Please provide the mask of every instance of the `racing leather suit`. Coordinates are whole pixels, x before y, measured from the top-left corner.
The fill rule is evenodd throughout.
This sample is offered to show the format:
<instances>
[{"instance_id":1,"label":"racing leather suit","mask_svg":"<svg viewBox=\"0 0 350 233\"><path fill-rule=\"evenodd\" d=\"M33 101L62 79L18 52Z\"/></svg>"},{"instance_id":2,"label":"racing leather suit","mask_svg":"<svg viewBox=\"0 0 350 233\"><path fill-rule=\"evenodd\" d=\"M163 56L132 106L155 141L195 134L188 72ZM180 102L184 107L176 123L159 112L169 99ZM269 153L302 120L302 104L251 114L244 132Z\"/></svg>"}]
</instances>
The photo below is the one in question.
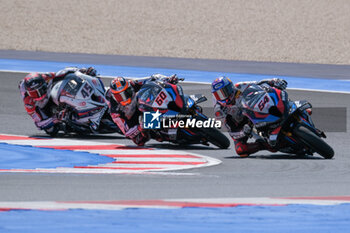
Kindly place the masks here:
<instances>
[{"instance_id":1,"label":"racing leather suit","mask_svg":"<svg viewBox=\"0 0 350 233\"><path fill-rule=\"evenodd\" d=\"M253 81L249 82L240 82L235 84L236 92L233 96L229 97L229 103L224 105L220 102L216 102L214 106L214 110L216 119L221 120L228 130L230 135L233 140L235 144L235 149L237 154L242 157L246 157L261 150L268 150L274 152L272 148L268 143L260 141L249 143L247 142L251 134L252 128L247 124L249 121L247 117L242 114L244 109L242 105L243 96L242 94L246 89L252 85L257 85L268 88L269 86L284 90L288 83L284 80L273 78L275 79L270 79L262 80L257 82Z\"/></svg>"},{"instance_id":2,"label":"racing leather suit","mask_svg":"<svg viewBox=\"0 0 350 233\"><path fill-rule=\"evenodd\" d=\"M134 89L134 94L131 103L125 106L118 103L112 96L112 92L108 89L105 95L110 104L109 108L110 114L114 122L119 128L127 138L131 139L136 144L139 146L143 146L146 142L150 140L150 136L147 131L142 128L140 124L140 117L143 113L138 109L136 96L137 92L141 89L144 84L150 81L154 81L158 79L165 81L170 82L178 78L174 75L169 77L164 75L156 74L149 77L141 78L140 79L128 80Z\"/></svg>"},{"instance_id":3,"label":"racing leather suit","mask_svg":"<svg viewBox=\"0 0 350 233\"><path fill-rule=\"evenodd\" d=\"M51 101L49 94L54 84L63 79L69 74L74 72L79 71L85 74L92 75L96 76L96 71L93 67L79 69L75 67L68 67L55 73L53 72L44 73L42 74L48 86L47 91L47 96L41 100L37 101L29 96L26 91L24 84L24 80L20 81L19 86L20 91L24 104L25 109L32 118L37 128L41 130L45 130L50 133L54 131L57 123L58 123L56 116L53 116L49 108L50 105L55 103L50 103Z\"/></svg>"}]
</instances>

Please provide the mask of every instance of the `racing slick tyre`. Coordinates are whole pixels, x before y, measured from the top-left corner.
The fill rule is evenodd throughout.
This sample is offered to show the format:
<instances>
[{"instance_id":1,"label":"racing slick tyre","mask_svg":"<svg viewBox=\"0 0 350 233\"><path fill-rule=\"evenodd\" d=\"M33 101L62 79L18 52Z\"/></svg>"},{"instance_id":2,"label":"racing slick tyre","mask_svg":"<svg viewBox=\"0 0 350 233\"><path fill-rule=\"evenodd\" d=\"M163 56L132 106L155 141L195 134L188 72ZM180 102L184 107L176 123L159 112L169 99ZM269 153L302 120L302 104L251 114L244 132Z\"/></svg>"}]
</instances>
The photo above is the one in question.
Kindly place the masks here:
<instances>
[{"instance_id":1,"label":"racing slick tyre","mask_svg":"<svg viewBox=\"0 0 350 233\"><path fill-rule=\"evenodd\" d=\"M204 128L206 129L201 129L201 132L209 142L222 149L227 149L230 145L230 140L222 133L218 130L214 128Z\"/></svg>"},{"instance_id":2,"label":"racing slick tyre","mask_svg":"<svg viewBox=\"0 0 350 233\"><path fill-rule=\"evenodd\" d=\"M293 131L293 132L303 144L312 150L316 152L326 159L330 159L333 158L334 154L334 150L325 142L318 136L307 128L301 125L298 125Z\"/></svg>"},{"instance_id":3,"label":"racing slick tyre","mask_svg":"<svg viewBox=\"0 0 350 233\"><path fill-rule=\"evenodd\" d=\"M58 125L54 125L53 127L49 129L48 129L43 130L47 133L46 134L50 135L50 137L56 137L58 135L59 129L60 129Z\"/></svg>"}]
</instances>

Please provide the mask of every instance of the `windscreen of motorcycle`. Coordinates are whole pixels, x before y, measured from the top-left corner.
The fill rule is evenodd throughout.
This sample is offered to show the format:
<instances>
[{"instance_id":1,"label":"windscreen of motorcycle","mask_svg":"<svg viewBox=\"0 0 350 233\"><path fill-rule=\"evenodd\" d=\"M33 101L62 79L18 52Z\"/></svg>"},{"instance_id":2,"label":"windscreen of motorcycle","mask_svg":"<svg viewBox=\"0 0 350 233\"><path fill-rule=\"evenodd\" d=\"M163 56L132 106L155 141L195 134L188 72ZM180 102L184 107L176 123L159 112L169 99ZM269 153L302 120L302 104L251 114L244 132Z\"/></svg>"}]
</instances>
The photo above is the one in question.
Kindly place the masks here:
<instances>
[{"instance_id":1,"label":"windscreen of motorcycle","mask_svg":"<svg viewBox=\"0 0 350 233\"><path fill-rule=\"evenodd\" d=\"M77 77L75 77L68 81L64 87L61 92L61 96L65 96L73 98L75 97L83 84L83 80Z\"/></svg>"},{"instance_id":2,"label":"windscreen of motorcycle","mask_svg":"<svg viewBox=\"0 0 350 233\"><path fill-rule=\"evenodd\" d=\"M264 89L257 85L251 85L253 86L249 87L244 91L243 96L244 97L242 103L244 108L246 108L252 110L252 111L261 113L265 114L269 114L269 108L275 105L274 101L273 101L269 95Z\"/></svg>"},{"instance_id":3,"label":"windscreen of motorcycle","mask_svg":"<svg viewBox=\"0 0 350 233\"><path fill-rule=\"evenodd\" d=\"M64 96L70 98L75 98L75 97L83 85L84 81L80 78L74 75L68 75L65 79L58 82L54 85L50 93L50 96L55 104L59 106L61 96Z\"/></svg>"}]
</instances>

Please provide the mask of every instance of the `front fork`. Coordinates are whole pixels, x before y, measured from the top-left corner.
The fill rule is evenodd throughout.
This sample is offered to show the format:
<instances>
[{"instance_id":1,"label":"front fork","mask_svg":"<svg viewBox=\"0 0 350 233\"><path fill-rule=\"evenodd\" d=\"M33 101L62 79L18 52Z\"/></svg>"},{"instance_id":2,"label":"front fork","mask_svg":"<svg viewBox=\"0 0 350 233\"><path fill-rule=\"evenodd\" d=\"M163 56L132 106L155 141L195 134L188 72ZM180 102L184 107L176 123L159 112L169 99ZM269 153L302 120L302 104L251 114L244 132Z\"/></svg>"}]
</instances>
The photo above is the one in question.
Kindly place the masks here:
<instances>
[{"instance_id":1,"label":"front fork","mask_svg":"<svg viewBox=\"0 0 350 233\"><path fill-rule=\"evenodd\" d=\"M293 123L291 123L287 130L282 129L281 132L288 140L289 141L293 143L293 144L298 142L293 138L293 135L291 131L295 126L297 124L303 125L304 126L309 129L313 132L320 137L326 138L326 136L323 131L320 130L315 127L313 122L311 118L311 114L312 114L311 108L305 110L301 113L299 114L295 114L291 117L293 117Z\"/></svg>"}]
</instances>

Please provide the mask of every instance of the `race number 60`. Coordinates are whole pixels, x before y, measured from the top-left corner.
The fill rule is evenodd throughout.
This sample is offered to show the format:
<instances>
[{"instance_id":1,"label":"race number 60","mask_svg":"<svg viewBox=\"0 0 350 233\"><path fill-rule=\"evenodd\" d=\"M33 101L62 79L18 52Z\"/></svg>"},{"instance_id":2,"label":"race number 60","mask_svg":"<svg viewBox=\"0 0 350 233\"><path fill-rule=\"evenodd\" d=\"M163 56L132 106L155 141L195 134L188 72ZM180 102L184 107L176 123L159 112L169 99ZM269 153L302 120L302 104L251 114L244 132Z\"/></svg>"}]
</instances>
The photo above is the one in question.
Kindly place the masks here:
<instances>
[{"instance_id":1,"label":"race number 60","mask_svg":"<svg viewBox=\"0 0 350 233\"><path fill-rule=\"evenodd\" d=\"M161 106L166 98L167 97L165 93L162 91L161 91L155 101L159 106Z\"/></svg>"}]
</instances>

